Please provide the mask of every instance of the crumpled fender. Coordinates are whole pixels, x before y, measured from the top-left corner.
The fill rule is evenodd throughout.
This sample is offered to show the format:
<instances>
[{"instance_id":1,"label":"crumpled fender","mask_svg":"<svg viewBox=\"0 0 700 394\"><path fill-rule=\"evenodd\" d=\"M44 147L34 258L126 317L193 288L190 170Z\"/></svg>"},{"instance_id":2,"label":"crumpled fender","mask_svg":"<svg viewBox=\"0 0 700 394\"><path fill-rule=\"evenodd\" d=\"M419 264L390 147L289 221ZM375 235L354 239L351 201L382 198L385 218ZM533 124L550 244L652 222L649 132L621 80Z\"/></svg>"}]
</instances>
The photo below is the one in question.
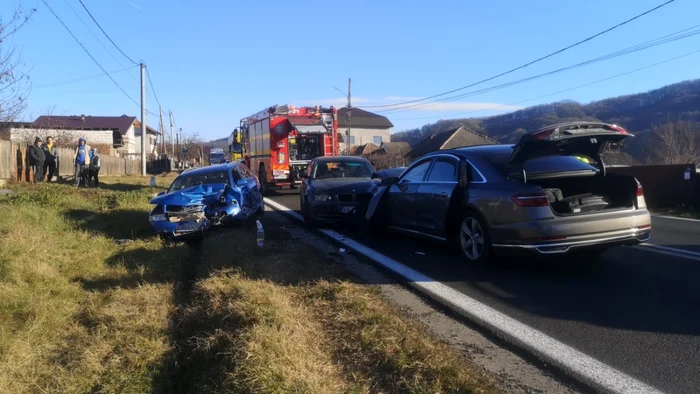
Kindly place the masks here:
<instances>
[{"instance_id":1,"label":"crumpled fender","mask_svg":"<svg viewBox=\"0 0 700 394\"><path fill-rule=\"evenodd\" d=\"M222 184L214 185L198 185L176 191L152 198L150 203L156 205L178 205L201 204L207 205L212 202L217 201L221 193L228 185Z\"/></svg>"}]
</instances>

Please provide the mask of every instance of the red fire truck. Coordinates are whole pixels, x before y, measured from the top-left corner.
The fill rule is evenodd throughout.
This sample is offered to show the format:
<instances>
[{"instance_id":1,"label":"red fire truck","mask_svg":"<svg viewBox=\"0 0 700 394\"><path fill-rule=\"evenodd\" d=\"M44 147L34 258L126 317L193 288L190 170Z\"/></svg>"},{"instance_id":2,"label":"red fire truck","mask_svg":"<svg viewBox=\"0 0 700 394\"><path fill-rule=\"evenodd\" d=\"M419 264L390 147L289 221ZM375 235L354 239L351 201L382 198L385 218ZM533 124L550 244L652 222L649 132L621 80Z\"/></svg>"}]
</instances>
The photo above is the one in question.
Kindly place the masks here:
<instances>
[{"instance_id":1,"label":"red fire truck","mask_svg":"<svg viewBox=\"0 0 700 394\"><path fill-rule=\"evenodd\" d=\"M338 152L337 109L333 107L323 108L319 106L311 107L295 107L291 105L279 106L275 105L241 120L239 132L242 137L242 155L248 167L258 175L264 194L273 189L289 187L293 188L301 182L298 174L304 172L312 159L322 156L336 156Z\"/></svg>"}]
</instances>

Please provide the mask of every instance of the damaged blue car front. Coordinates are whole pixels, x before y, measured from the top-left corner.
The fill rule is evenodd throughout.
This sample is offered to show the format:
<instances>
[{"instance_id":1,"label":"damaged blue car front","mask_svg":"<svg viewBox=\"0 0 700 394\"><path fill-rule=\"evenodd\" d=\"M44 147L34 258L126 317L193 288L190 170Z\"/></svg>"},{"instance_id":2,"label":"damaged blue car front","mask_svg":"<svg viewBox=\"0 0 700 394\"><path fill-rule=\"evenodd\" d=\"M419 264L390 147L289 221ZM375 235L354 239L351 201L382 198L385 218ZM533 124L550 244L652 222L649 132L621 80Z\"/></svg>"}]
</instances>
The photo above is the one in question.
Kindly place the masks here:
<instances>
[{"instance_id":1,"label":"damaged blue car front","mask_svg":"<svg viewBox=\"0 0 700 394\"><path fill-rule=\"evenodd\" d=\"M213 227L241 222L257 213L264 213L264 205L257 178L242 163L228 163L186 171L176 178L167 191L152 199L151 204L155 205L149 215L149 220L154 231L162 236L175 239L191 236L201 236Z\"/></svg>"}]
</instances>

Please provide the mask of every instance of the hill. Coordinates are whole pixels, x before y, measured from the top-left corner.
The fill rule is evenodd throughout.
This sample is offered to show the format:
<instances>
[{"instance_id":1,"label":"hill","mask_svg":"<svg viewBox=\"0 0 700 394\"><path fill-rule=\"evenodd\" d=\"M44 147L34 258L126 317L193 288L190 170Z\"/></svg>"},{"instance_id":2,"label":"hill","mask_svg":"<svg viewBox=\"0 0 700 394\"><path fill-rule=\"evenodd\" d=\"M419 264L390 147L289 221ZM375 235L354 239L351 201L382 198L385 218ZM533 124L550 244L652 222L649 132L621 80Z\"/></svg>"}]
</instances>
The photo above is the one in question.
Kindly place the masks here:
<instances>
[{"instance_id":1,"label":"hill","mask_svg":"<svg viewBox=\"0 0 700 394\"><path fill-rule=\"evenodd\" d=\"M570 100L534 106L503 115L481 118L470 118L443 120L415 129L399 132L392 134L392 141L405 141L413 146L432 135L462 126L479 133L483 133L502 143L515 143L524 133L536 130L547 125L565 121L578 120L594 120L618 124L626 128L638 137L628 141L627 152L639 160L643 160L652 126L672 121L687 121L700 122L700 79L677 83L643 93L610 98L583 104Z\"/></svg>"}]
</instances>

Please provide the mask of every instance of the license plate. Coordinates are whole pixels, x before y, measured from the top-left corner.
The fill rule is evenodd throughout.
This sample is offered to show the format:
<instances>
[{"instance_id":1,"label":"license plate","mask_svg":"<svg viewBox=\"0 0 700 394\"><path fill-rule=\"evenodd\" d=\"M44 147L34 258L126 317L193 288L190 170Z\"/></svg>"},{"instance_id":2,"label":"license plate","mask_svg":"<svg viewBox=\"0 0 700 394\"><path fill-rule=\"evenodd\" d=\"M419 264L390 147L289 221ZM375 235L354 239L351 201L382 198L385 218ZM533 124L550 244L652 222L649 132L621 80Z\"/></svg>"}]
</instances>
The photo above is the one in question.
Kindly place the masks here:
<instances>
[{"instance_id":1,"label":"license plate","mask_svg":"<svg viewBox=\"0 0 700 394\"><path fill-rule=\"evenodd\" d=\"M200 224L196 222L189 222L191 223L186 223L178 224L176 228L176 231L181 232L194 231L199 229L200 228Z\"/></svg>"},{"instance_id":2,"label":"license plate","mask_svg":"<svg viewBox=\"0 0 700 394\"><path fill-rule=\"evenodd\" d=\"M355 211L355 207L351 206L341 207L341 212L345 214L349 213L353 213Z\"/></svg>"}]
</instances>

